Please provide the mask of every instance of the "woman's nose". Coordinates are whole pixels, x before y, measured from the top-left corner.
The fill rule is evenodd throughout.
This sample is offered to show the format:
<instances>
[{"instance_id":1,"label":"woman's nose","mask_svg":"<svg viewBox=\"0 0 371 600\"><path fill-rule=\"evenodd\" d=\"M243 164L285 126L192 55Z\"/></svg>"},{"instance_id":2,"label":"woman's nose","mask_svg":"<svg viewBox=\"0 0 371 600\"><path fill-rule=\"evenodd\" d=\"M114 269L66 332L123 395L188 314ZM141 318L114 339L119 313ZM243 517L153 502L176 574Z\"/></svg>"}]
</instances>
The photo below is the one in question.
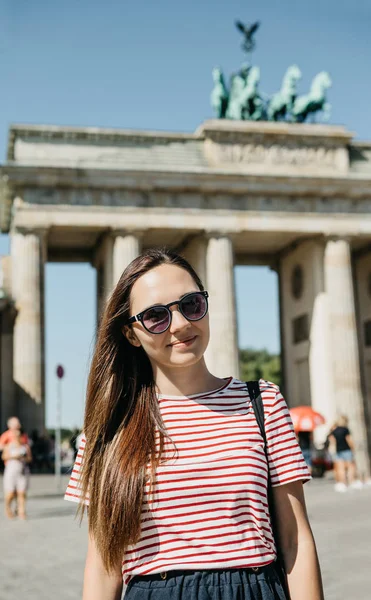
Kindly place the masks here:
<instances>
[{"instance_id":1,"label":"woman's nose","mask_svg":"<svg viewBox=\"0 0 371 600\"><path fill-rule=\"evenodd\" d=\"M174 332L182 329L190 324L188 320L181 313L178 308L174 307L173 308L171 312L172 312L172 319L170 327L170 332Z\"/></svg>"}]
</instances>

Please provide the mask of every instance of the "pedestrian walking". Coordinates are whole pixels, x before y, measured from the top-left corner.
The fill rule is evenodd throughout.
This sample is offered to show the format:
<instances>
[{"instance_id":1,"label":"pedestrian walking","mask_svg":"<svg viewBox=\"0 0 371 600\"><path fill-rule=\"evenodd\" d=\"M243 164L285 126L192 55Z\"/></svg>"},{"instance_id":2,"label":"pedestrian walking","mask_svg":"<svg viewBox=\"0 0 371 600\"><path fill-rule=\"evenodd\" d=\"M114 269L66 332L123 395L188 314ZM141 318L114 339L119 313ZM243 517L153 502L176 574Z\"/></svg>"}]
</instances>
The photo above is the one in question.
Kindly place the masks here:
<instances>
[{"instance_id":1,"label":"pedestrian walking","mask_svg":"<svg viewBox=\"0 0 371 600\"><path fill-rule=\"evenodd\" d=\"M303 485L310 475L297 442L285 400L275 384L261 380L259 384L264 411L266 444L255 413L257 402L250 396L245 382L223 373L212 374L207 368L204 355L209 339L208 294L198 276L186 260L169 250L149 250L134 260L125 270L109 299L101 319L96 346L89 375L82 442L66 493L66 499L78 502L81 517L88 504L89 538L84 580L83 600L116 600L121 598L124 578L126 600L235 600L239 599L254 600L323 600L322 584L315 545L306 514ZM279 540L275 543L267 495L269 471ZM285 593L276 559L278 549L282 553L287 572L289 592Z\"/></svg>"},{"instance_id":2,"label":"pedestrian walking","mask_svg":"<svg viewBox=\"0 0 371 600\"><path fill-rule=\"evenodd\" d=\"M2 459L5 465L3 481L5 504L5 513L8 518L15 518L15 513L12 506L14 500L17 504L17 514L20 519L26 519L26 497L29 481L29 465L32 460L32 456L30 446L24 443L21 432L19 429L15 430L13 439L7 443L2 453Z\"/></svg>"},{"instance_id":3,"label":"pedestrian walking","mask_svg":"<svg viewBox=\"0 0 371 600\"><path fill-rule=\"evenodd\" d=\"M334 444L336 451L334 458L335 469L334 470L336 483L335 484L335 490L339 492L346 492L348 488L361 489L363 485L362 481L356 478L356 466L354 458L354 442L349 429L347 416L342 415L336 422L335 426L330 432L328 438L330 443Z\"/></svg>"}]
</instances>

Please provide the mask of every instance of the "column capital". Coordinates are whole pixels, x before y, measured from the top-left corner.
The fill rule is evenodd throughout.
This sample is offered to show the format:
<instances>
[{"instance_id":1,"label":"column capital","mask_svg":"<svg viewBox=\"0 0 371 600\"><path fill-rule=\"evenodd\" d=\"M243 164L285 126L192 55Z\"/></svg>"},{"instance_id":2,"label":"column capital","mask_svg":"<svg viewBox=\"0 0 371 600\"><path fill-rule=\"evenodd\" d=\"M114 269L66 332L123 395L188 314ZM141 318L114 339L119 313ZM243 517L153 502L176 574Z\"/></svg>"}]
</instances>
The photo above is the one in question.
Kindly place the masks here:
<instances>
[{"instance_id":1,"label":"column capital","mask_svg":"<svg viewBox=\"0 0 371 600\"><path fill-rule=\"evenodd\" d=\"M230 240L232 243L232 236L230 232L228 231L223 231L223 230L219 228L220 229L205 229L203 233L206 239L215 238L226 238Z\"/></svg>"},{"instance_id":2,"label":"column capital","mask_svg":"<svg viewBox=\"0 0 371 600\"><path fill-rule=\"evenodd\" d=\"M42 241L46 239L48 235L49 231L49 227L33 227L21 226L17 226L12 229L10 233L12 234L31 235L35 235L39 237Z\"/></svg>"},{"instance_id":3,"label":"column capital","mask_svg":"<svg viewBox=\"0 0 371 600\"><path fill-rule=\"evenodd\" d=\"M111 227L109 232L109 236L116 237L121 236L119 237L133 236L137 237L140 241L142 239L146 231L145 229L128 228L112 227Z\"/></svg>"},{"instance_id":4,"label":"column capital","mask_svg":"<svg viewBox=\"0 0 371 600\"><path fill-rule=\"evenodd\" d=\"M345 234L346 235L336 234L330 234L324 236L324 241L325 243L332 242L337 242L341 241L346 242L350 245L352 241L352 236Z\"/></svg>"}]
</instances>

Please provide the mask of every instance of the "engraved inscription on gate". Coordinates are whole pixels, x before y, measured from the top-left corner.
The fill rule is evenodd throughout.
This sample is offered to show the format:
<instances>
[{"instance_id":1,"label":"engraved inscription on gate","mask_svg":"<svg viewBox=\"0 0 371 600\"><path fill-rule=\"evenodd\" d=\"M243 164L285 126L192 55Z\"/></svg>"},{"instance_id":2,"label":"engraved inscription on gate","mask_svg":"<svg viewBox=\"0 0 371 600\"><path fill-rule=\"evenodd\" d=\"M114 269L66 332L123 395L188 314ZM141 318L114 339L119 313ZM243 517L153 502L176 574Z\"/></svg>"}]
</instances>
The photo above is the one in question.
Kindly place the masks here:
<instances>
[{"instance_id":1,"label":"engraved inscription on gate","mask_svg":"<svg viewBox=\"0 0 371 600\"><path fill-rule=\"evenodd\" d=\"M206 157L210 164L216 165L229 164L246 169L250 168L269 167L275 170L285 167L291 170L302 169L318 170L318 172L344 172L348 169L342 153L342 149L336 146L330 147L316 144L307 146L288 142L276 143L267 141L263 143L257 142L238 143L218 142L209 139L205 141L204 148Z\"/></svg>"}]
</instances>

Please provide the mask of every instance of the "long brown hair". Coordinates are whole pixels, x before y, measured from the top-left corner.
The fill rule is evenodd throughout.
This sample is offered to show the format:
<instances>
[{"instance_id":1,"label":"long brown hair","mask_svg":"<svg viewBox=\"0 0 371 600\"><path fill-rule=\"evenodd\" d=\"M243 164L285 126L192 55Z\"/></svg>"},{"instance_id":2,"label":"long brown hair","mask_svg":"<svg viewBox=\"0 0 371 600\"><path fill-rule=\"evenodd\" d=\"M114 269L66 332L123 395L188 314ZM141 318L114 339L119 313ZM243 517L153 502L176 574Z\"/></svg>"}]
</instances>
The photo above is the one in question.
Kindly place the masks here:
<instances>
[{"instance_id":1,"label":"long brown hair","mask_svg":"<svg viewBox=\"0 0 371 600\"><path fill-rule=\"evenodd\" d=\"M86 443L81 472L82 496L89 494L89 529L108 572L114 570L122 559L128 547L140 540L141 526L141 514L145 481L149 463L152 483L163 452L167 436L158 405L151 364L143 348L133 346L121 331L130 316L130 297L132 288L137 279L152 269L162 264L171 264L181 267L191 275L200 290L204 289L202 282L190 264L182 257L167 249L150 249L131 262L123 273L106 305L99 328L88 381L84 423ZM156 451L156 430L159 436L159 445ZM82 518L84 507L81 503L79 510Z\"/></svg>"}]
</instances>

